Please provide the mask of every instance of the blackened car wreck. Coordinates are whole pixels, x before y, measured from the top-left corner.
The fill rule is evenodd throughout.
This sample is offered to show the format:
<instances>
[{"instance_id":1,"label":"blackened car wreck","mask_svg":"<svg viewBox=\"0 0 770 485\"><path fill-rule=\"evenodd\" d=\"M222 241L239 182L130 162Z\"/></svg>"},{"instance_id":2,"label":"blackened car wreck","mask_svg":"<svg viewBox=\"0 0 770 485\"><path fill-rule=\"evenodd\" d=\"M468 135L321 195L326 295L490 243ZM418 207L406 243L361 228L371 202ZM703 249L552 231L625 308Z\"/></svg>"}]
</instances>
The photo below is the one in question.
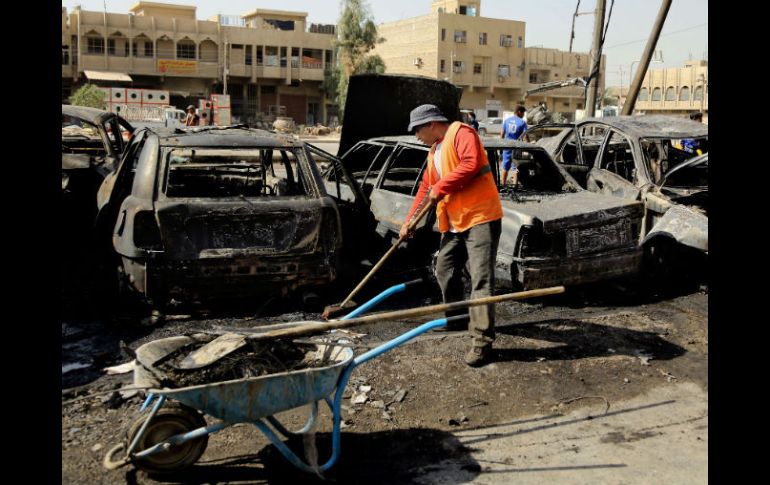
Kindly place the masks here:
<instances>
[{"instance_id":1,"label":"blackened car wreck","mask_svg":"<svg viewBox=\"0 0 770 485\"><path fill-rule=\"evenodd\" d=\"M336 203L324 190L316 167L302 142L285 136L243 127L208 127L185 132L179 131L162 134L146 129L137 132L127 149L118 169L105 180L99 195L99 217L111 221L112 239L121 270L132 287L159 306L171 298L202 298L213 296L286 293L300 287L327 284L335 279L338 253L341 247L341 219Z\"/></svg>"}]
</instances>

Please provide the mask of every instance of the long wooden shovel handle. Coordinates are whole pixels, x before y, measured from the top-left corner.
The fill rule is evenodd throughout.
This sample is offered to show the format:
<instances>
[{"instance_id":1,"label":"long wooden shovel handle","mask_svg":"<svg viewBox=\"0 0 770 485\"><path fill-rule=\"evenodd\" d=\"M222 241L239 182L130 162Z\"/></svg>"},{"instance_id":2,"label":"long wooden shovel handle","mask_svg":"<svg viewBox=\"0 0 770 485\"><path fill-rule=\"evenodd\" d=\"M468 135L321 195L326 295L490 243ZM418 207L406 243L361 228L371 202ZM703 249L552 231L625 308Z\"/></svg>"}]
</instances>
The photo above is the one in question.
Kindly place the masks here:
<instances>
[{"instance_id":1,"label":"long wooden shovel handle","mask_svg":"<svg viewBox=\"0 0 770 485\"><path fill-rule=\"evenodd\" d=\"M493 296L416 308L386 312L345 320L333 320L326 322L311 321L303 322L292 322L297 324L290 328L281 328L270 331L265 331L260 329L248 330L231 330L235 332L241 332L249 334L249 338L255 340L264 340L280 338L289 338L322 333L329 330L344 328L382 321L406 319L482 305L491 304L512 300L516 300L557 294L565 292L564 286L558 286Z\"/></svg>"},{"instance_id":2,"label":"long wooden shovel handle","mask_svg":"<svg viewBox=\"0 0 770 485\"><path fill-rule=\"evenodd\" d=\"M365 285L375 272L379 270L379 269L390 256L408 236L408 232L412 231L416 225L428 212L432 206L427 198L429 197L429 192L426 196L426 204L417 214L408 225L408 231L406 235L398 239L393 245L381 258L369 272L345 299L340 305L341 308L345 306L352 297L356 295L359 290Z\"/></svg>"}]
</instances>

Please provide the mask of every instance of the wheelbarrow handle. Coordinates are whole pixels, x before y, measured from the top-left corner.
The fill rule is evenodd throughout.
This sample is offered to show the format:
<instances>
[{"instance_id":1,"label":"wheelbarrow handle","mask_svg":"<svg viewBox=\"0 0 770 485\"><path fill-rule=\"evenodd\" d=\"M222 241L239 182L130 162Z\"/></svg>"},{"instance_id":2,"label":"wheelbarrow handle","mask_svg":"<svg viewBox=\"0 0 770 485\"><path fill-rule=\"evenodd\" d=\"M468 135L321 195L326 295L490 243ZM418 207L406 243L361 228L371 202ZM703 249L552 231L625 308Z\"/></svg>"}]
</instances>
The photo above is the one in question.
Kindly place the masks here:
<instances>
[{"instance_id":1,"label":"wheelbarrow handle","mask_svg":"<svg viewBox=\"0 0 770 485\"><path fill-rule=\"evenodd\" d=\"M379 294L343 317L339 320L347 320L356 317L369 310L380 302L396 293L403 291L408 287L422 283L423 279L421 278L392 286Z\"/></svg>"},{"instance_id":2,"label":"wheelbarrow handle","mask_svg":"<svg viewBox=\"0 0 770 485\"><path fill-rule=\"evenodd\" d=\"M456 316L429 321L379 346L364 353L353 359L351 369L381 355L406 342L432 329L444 326L451 322L456 322L460 323L468 321L469 315L456 315Z\"/></svg>"}]
</instances>

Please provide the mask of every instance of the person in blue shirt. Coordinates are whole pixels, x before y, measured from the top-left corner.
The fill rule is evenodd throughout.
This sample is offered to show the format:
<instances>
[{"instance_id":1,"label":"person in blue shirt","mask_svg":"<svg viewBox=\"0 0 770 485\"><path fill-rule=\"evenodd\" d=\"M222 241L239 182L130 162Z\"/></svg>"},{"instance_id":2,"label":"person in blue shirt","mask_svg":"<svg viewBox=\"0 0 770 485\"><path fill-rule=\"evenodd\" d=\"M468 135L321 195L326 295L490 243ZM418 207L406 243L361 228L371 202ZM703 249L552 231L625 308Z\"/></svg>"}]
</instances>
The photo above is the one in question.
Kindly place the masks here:
<instances>
[{"instance_id":1,"label":"person in blue shirt","mask_svg":"<svg viewBox=\"0 0 770 485\"><path fill-rule=\"evenodd\" d=\"M505 119L502 125L501 138L514 139L518 139L528 127L523 118L526 110L523 105L518 105L515 110L515 115ZM512 173L511 179L514 186L517 182L517 169L512 158L512 150L503 150L503 158L502 167L503 167L501 184L505 185L507 181L509 171Z\"/></svg>"}]
</instances>

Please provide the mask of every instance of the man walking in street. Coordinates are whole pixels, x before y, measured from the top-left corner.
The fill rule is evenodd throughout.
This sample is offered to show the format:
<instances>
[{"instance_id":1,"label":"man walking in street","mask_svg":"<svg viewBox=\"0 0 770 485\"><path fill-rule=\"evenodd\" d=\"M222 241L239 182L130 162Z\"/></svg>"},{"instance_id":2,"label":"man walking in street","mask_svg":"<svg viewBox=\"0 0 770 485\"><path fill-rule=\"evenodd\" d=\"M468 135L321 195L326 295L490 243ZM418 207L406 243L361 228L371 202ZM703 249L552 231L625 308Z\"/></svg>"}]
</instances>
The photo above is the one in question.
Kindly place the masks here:
<instances>
[{"instance_id":1,"label":"man walking in street","mask_svg":"<svg viewBox=\"0 0 770 485\"><path fill-rule=\"evenodd\" d=\"M527 124L523 119L526 111L523 105L518 105L515 110L515 115L504 120L501 131L501 138L514 139L518 139L528 128ZM503 150L503 159L502 163L503 167L501 183L505 185L507 181L509 170L511 173L512 184L516 186L517 180L517 169L513 161L512 154L512 150Z\"/></svg>"},{"instance_id":2,"label":"man walking in street","mask_svg":"<svg viewBox=\"0 0 770 485\"><path fill-rule=\"evenodd\" d=\"M187 115L185 119L185 126L199 126L200 119L196 112L195 108L192 104L187 107Z\"/></svg>"},{"instance_id":3,"label":"man walking in street","mask_svg":"<svg viewBox=\"0 0 770 485\"><path fill-rule=\"evenodd\" d=\"M436 105L424 104L411 111L408 131L413 131L419 140L431 146L426 169L414 202L400 231L400 237L408 234L408 223L426 197L430 205L435 206L441 239L436 268L437 277L445 303L462 300L465 295L462 279L463 270L468 262L472 289L471 299L494 295L494 268L501 229L502 209L498 192L487 157L477 133L469 126L458 121L450 123ZM474 367L483 365L488 361L495 336L494 323L494 304L469 308L470 321L468 331L472 338L472 345L465 357L465 363ZM447 313L446 317L466 313L462 311Z\"/></svg>"}]
</instances>

